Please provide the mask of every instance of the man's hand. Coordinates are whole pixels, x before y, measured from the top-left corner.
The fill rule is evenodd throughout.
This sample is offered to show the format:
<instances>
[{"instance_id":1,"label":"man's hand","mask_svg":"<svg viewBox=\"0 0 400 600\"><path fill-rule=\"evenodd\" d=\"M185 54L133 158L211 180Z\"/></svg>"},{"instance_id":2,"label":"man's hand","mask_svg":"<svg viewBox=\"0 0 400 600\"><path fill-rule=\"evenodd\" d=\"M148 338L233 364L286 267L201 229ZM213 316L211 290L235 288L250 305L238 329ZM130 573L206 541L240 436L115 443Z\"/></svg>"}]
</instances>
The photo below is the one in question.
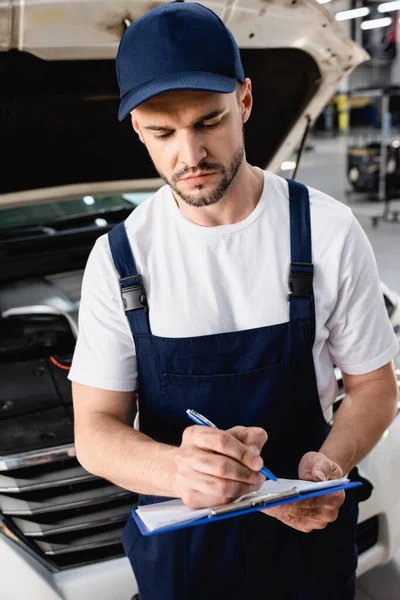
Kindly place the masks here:
<instances>
[{"instance_id":1,"label":"man's hand","mask_svg":"<svg viewBox=\"0 0 400 600\"><path fill-rule=\"evenodd\" d=\"M323 529L330 523L336 520L338 515L339 510L345 499L345 492L342 490L306 500L288 504L263 510L264 513L278 519L287 525L302 532L308 533L317 529ZM343 476L342 470L339 465L329 459L323 454L319 452L308 452L302 459L299 465L298 471L300 479L312 481L325 481L339 478Z\"/></svg>"},{"instance_id":2,"label":"man's hand","mask_svg":"<svg viewBox=\"0 0 400 600\"><path fill-rule=\"evenodd\" d=\"M264 464L259 454L267 439L267 434L263 429L254 427L247 428L239 426L225 431L204 426L194 425L185 429L182 439L182 445L178 448L175 458L177 467L175 485L176 496L181 497L184 503L191 508L201 508L214 506L227 503L242 495L258 490L266 478L258 472Z\"/></svg>"}]
</instances>

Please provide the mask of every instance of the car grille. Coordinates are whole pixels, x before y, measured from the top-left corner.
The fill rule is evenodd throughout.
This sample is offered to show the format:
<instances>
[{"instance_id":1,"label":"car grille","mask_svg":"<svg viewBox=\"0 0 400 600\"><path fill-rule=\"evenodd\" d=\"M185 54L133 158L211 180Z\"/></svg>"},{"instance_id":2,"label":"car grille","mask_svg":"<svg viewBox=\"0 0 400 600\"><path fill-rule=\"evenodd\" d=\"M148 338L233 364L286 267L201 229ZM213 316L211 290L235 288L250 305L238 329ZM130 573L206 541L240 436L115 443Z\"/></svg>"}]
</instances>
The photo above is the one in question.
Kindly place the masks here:
<instances>
[{"instance_id":1,"label":"car grille","mask_svg":"<svg viewBox=\"0 0 400 600\"><path fill-rule=\"evenodd\" d=\"M73 444L0 458L0 514L7 528L55 568L60 569L96 562L123 555L121 540L121 533L131 508L136 506L137 498L136 494L120 488L85 471L78 463Z\"/></svg>"},{"instance_id":2,"label":"car grille","mask_svg":"<svg viewBox=\"0 0 400 600\"><path fill-rule=\"evenodd\" d=\"M122 555L121 533L130 509L137 504L137 496L87 472L77 461L75 451L71 384L67 377L67 371L56 366L49 356L54 355L58 363L69 368L75 343L68 321L61 315L28 313L2 319L0 336L0 530L17 540L54 570L96 562ZM29 289L43 295L55 292L48 282L35 281ZM72 279L65 278L64 285L70 294L77 293ZM9 296L3 293L0 299L4 304ZM13 288L8 294L19 292Z\"/></svg>"},{"instance_id":3,"label":"car grille","mask_svg":"<svg viewBox=\"0 0 400 600\"><path fill-rule=\"evenodd\" d=\"M137 495L88 473L77 462L73 444L43 451L8 456L6 461L0 459L0 507L4 520L28 546L43 557L56 568L62 569L122 556L121 533L131 508L136 507ZM379 517L375 516L357 525L357 543L359 555L368 550L378 542L379 528Z\"/></svg>"},{"instance_id":4,"label":"car grille","mask_svg":"<svg viewBox=\"0 0 400 600\"><path fill-rule=\"evenodd\" d=\"M356 538L357 542L358 552L360 555L377 544L379 535L379 519L377 515L363 522L358 524Z\"/></svg>"}]
</instances>

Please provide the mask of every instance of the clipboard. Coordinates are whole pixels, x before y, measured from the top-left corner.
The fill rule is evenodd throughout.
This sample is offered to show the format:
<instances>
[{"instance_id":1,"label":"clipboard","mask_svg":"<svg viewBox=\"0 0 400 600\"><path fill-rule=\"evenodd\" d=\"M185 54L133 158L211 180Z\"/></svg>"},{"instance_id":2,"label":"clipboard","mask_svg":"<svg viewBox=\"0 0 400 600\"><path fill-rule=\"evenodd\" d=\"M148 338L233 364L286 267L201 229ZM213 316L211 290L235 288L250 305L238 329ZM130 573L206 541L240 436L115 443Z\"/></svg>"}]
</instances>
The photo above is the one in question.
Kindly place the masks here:
<instances>
[{"instance_id":1,"label":"clipboard","mask_svg":"<svg viewBox=\"0 0 400 600\"><path fill-rule=\"evenodd\" d=\"M179 523L152 530L150 531L137 513L135 508L131 510L132 516L142 535L146 536L150 536L177 530L188 527L211 524L220 520L241 516L255 512L263 508L272 507L320 496L339 491L354 488L363 485L361 482L349 482L349 483L318 490L311 492L301 492L295 488L282 492L274 493L270 493L254 498L250 497L242 500L219 506L209 509L209 514L200 518L196 518Z\"/></svg>"}]
</instances>

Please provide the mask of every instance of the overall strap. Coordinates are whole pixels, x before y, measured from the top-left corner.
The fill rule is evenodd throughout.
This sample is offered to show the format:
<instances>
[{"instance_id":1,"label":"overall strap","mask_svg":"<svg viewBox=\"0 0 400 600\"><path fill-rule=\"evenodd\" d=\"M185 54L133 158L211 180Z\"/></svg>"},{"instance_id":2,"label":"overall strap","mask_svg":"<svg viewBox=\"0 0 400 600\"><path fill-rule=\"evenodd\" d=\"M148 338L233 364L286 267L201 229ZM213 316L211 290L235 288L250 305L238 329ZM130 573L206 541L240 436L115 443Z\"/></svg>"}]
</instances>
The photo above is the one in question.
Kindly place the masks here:
<instances>
[{"instance_id":1,"label":"overall strap","mask_svg":"<svg viewBox=\"0 0 400 600\"><path fill-rule=\"evenodd\" d=\"M114 261L115 266L120 276L120 282L121 294L126 315L133 335L141 333L150 333L148 318L148 308L146 296L142 281L141 275L138 274L131 247L127 235L124 221L113 228L108 234L111 253Z\"/></svg>"},{"instance_id":2,"label":"overall strap","mask_svg":"<svg viewBox=\"0 0 400 600\"><path fill-rule=\"evenodd\" d=\"M312 248L309 195L307 186L287 179L289 188L290 222L291 260L289 282L290 321L297 319L309 319L311 323L312 343L315 337L315 313L313 287L313 278L314 268L312 262Z\"/></svg>"}]
</instances>

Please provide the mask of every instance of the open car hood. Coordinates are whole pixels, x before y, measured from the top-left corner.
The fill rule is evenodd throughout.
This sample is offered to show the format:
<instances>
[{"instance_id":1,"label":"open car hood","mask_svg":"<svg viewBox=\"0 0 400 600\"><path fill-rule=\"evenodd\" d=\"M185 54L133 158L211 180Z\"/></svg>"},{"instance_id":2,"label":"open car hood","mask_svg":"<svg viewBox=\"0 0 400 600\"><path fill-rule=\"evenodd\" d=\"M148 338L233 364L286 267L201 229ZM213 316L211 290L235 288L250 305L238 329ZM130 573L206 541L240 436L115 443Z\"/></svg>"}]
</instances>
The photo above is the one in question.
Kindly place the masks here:
<instances>
[{"instance_id":1,"label":"open car hood","mask_svg":"<svg viewBox=\"0 0 400 600\"><path fill-rule=\"evenodd\" d=\"M0 182L0 205L8 206L22 203L34 195L37 199L49 192L49 188L82 185L97 188L130 188L132 180L148 180L158 177L146 151L133 132L129 119L121 123L117 119L119 97L114 60L120 38L126 26L152 8L163 3L134 0L7 0L0 3L0 66L2 83L0 94L0 132L5 155ZM366 52L348 38L326 9L314 0L238 0L234 2L202 2L220 15L240 45L245 74L253 83L254 109L245 129L247 156L250 163L275 171L297 146L309 121L314 121L337 89L342 79L368 57Z\"/></svg>"}]
</instances>

